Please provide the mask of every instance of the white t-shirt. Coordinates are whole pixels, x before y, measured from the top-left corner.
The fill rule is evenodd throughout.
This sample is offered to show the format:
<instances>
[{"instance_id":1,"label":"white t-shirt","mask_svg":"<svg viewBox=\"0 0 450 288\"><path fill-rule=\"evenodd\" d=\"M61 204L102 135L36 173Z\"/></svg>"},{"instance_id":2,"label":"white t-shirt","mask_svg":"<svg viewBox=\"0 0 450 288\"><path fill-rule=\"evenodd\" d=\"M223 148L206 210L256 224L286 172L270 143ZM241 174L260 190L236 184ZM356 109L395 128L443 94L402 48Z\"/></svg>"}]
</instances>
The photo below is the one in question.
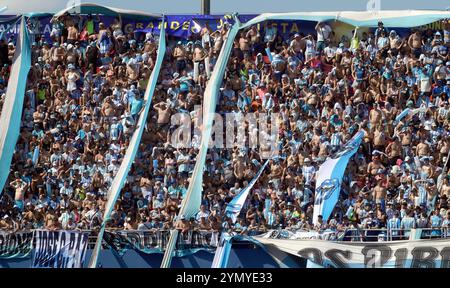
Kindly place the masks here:
<instances>
[{"instance_id":1,"label":"white t-shirt","mask_svg":"<svg viewBox=\"0 0 450 288\"><path fill-rule=\"evenodd\" d=\"M63 194L67 194L70 198L73 193L73 188L71 186L67 187L67 188L63 186L63 187L60 188L60 193L61 195Z\"/></svg>"},{"instance_id":2,"label":"white t-shirt","mask_svg":"<svg viewBox=\"0 0 450 288\"><path fill-rule=\"evenodd\" d=\"M317 33L317 39L318 43L320 41L328 40L332 31L331 27L328 25L324 25L323 27L319 27Z\"/></svg>"},{"instance_id":3,"label":"white t-shirt","mask_svg":"<svg viewBox=\"0 0 450 288\"><path fill-rule=\"evenodd\" d=\"M196 216L196 220L199 221L200 221L201 218L204 217L207 219L209 217L209 213L210 212L206 211L205 212L199 211Z\"/></svg>"},{"instance_id":4,"label":"white t-shirt","mask_svg":"<svg viewBox=\"0 0 450 288\"><path fill-rule=\"evenodd\" d=\"M325 47L324 51L327 57L330 58L334 57L336 54L336 47L332 47L326 46L328 47Z\"/></svg>"},{"instance_id":5,"label":"white t-shirt","mask_svg":"<svg viewBox=\"0 0 450 288\"><path fill-rule=\"evenodd\" d=\"M187 163L180 163L178 167L178 172L188 172L189 170L189 164ZM184 155L180 153L177 158L178 161L189 160L190 158L191 157L187 154Z\"/></svg>"},{"instance_id":6,"label":"white t-shirt","mask_svg":"<svg viewBox=\"0 0 450 288\"><path fill-rule=\"evenodd\" d=\"M431 88L430 77L429 77L425 75L421 75L419 80L420 82L420 91L423 92L430 92L431 90Z\"/></svg>"},{"instance_id":7,"label":"white t-shirt","mask_svg":"<svg viewBox=\"0 0 450 288\"><path fill-rule=\"evenodd\" d=\"M315 50L314 46L314 42L308 39L307 41L306 39L306 45L305 54L314 54Z\"/></svg>"}]
</instances>

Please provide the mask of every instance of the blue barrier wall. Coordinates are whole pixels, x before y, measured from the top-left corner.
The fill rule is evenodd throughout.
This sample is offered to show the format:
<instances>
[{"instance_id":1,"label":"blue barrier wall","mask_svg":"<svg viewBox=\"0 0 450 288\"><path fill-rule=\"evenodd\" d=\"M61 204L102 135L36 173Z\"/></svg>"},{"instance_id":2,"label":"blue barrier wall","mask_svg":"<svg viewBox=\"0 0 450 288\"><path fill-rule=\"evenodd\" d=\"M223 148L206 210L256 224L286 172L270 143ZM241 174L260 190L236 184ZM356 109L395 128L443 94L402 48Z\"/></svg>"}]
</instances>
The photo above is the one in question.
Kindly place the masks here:
<instances>
[{"instance_id":1,"label":"blue barrier wall","mask_svg":"<svg viewBox=\"0 0 450 288\"><path fill-rule=\"evenodd\" d=\"M133 250L129 250L121 257L111 250L101 250L98 260L98 264L103 268L159 268L164 254L146 254ZM233 247L231 251L228 266L230 268L279 268L279 266L262 248L251 245L240 245L237 247ZM206 251L200 251L192 255L181 257L173 257L171 267L174 268L210 268L213 260L214 254ZM31 268L31 257L24 259L0 259L0 268ZM306 266L306 261L299 257L288 256L292 265L290 268L302 268ZM86 254L85 263L85 268L91 256L93 249L88 249Z\"/></svg>"}]
</instances>

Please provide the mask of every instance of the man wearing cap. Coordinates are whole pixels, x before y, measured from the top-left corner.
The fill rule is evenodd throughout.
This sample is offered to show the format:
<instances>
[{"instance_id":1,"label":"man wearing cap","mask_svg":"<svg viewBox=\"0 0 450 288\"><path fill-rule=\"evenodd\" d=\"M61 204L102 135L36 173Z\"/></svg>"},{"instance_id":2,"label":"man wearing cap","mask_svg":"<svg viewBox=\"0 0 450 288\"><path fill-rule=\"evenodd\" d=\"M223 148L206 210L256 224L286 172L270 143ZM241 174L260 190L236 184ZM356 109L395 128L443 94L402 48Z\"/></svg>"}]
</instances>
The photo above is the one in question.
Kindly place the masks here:
<instances>
[{"instance_id":1,"label":"man wearing cap","mask_svg":"<svg viewBox=\"0 0 450 288\"><path fill-rule=\"evenodd\" d=\"M122 138L123 128L122 123L119 121L118 121L117 117L114 116L112 119L112 122L110 126L110 136L111 140L118 140Z\"/></svg>"},{"instance_id":2,"label":"man wearing cap","mask_svg":"<svg viewBox=\"0 0 450 288\"><path fill-rule=\"evenodd\" d=\"M13 230L14 228L13 222L11 218L8 214L4 214L2 218L1 216L0 223L0 229L8 231L9 230Z\"/></svg>"},{"instance_id":3,"label":"man wearing cap","mask_svg":"<svg viewBox=\"0 0 450 288\"><path fill-rule=\"evenodd\" d=\"M289 46L290 50L294 53L294 55L300 59L302 59L304 58L302 52L304 44L303 40L300 36L300 34L296 33L294 36L293 40L291 41Z\"/></svg>"},{"instance_id":4,"label":"man wearing cap","mask_svg":"<svg viewBox=\"0 0 450 288\"><path fill-rule=\"evenodd\" d=\"M65 49L62 47L60 47L59 43L55 42L52 47L50 52L51 56L52 63L55 67L58 65L65 64L63 63L65 56Z\"/></svg>"},{"instance_id":5,"label":"man wearing cap","mask_svg":"<svg viewBox=\"0 0 450 288\"><path fill-rule=\"evenodd\" d=\"M176 223L175 225L175 229L180 230L180 232L185 233L189 232L190 228L190 224L189 222L184 215L179 215L179 219Z\"/></svg>"},{"instance_id":6,"label":"man wearing cap","mask_svg":"<svg viewBox=\"0 0 450 288\"><path fill-rule=\"evenodd\" d=\"M304 164L302 167L302 174L305 181L305 184L309 185L310 184L314 181L315 181L315 177L316 171L315 167L312 165L311 160L309 157L305 158L303 162Z\"/></svg>"}]
</instances>

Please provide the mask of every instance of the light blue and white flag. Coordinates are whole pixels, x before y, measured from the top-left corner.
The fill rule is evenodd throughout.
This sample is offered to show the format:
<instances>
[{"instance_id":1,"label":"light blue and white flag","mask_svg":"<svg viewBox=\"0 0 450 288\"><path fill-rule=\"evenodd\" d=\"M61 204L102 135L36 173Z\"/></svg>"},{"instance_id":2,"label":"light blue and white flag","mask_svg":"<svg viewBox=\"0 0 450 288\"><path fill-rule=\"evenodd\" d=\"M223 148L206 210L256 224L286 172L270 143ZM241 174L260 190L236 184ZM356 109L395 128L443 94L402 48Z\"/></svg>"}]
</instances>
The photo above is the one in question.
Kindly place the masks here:
<instances>
[{"instance_id":1,"label":"light blue and white flag","mask_svg":"<svg viewBox=\"0 0 450 288\"><path fill-rule=\"evenodd\" d=\"M270 208L272 204L272 202L270 198L266 198L265 200L263 213L265 218L267 219L269 214L268 214L270 210Z\"/></svg>"},{"instance_id":2,"label":"light blue and white flag","mask_svg":"<svg viewBox=\"0 0 450 288\"><path fill-rule=\"evenodd\" d=\"M411 109L409 108L407 108L403 110L395 119L396 122L399 122L400 121L405 117L411 112Z\"/></svg>"},{"instance_id":3,"label":"light blue and white flag","mask_svg":"<svg viewBox=\"0 0 450 288\"><path fill-rule=\"evenodd\" d=\"M192 20L192 29L193 27L192 31L195 33L200 33L202 29L201 25L199 23L194 20Z\"/></svg>"},{"instance_id":4,"label":"light blue and white flag","mask_svg":"<svg viewBox=\"0 0 450 288\"><path fill-rule=\"evenodd\" d=\"M211 268L226 268L228 263L229 257L231 251L232 245L232 237L229 233L225 232L223 232L220 239L218 247L217 247Z\"/></svg>"},{"instance_id":5,"label":"light blue and white flag","mask_svg":"<svg viewBox=\"0 0 450 288\"><path fill-rule=\"evenodd\" d=\"M36 165L38 162L40 151L39 146L36 146L33 153L32 161L33 165Z\"/></svg>"},{"instance_id":6,"label":"light blue and white flag","mask_svg":"<svg viewBox=\"0 0 450 288\"><path fill-rule=\"evenodd\" d=\"M229 202L225 211L226 216L231 218L234 224L236 221L237 217L240 213L243 206L251 189L259 178L264 170L268 163L269 159L268 158L255 176L251 181L247 187L245 188ZM212 268L226 268L231 250L232 244L231 242L232 238L230 234L226 232L223 232L212 263Z\"/></svg>"},{"instance_id":7,"label":"light blue and white flag","mask_svg":"<svg viewBox=\"0 0 450 288\"><path fill-rule=\"evenodd\" d=\"M9 78L4 103L0 115L0 197L9 174L12 160L17 141L19 137L23 107L26 89L27 78L31 65L31 46L27 29L26 28L26 18L22 15L21 20L20 31L16 43L16 48Z\"/></svg>"},{"instance_id":8,"label":"light blue and white flag","mask_svg":"<svg viewBox=\"0 0 450 288\"><path fill-rule=\"evenodd\" d=\"M314 206L313 223L316 224L319 215L322 215L324 221L328 220L339 198L341 183L345 170L350 159L357 151L364 136L364 131L359 131L339 151L330 157L320 166L316 179L316 190Z\"/></svg>"},{"instance_id":9,"label":"light blue and white flag","mask_svg":"<svg viewBox=\"0 0 450 288\"><path fill-rule=\"evenodd\" d=\"M240 191L239 194L234 197L228 204L225 211L227 217L230 217L235 224L237 217L239 214L245 202L250 191L264 170L268 163L269 159L268 159L260 169L253 179L251 181L248 186Z\"/></svg>"},{"instance_id":10,"label":"light blue and white flag","mask_svg":"<svg viewBox=\"0 0 450 288\"><path fill-rule=\"evenodd\" d=\"M265 50L269 60L270 60L271 63L273 61L273 57L269 47L268 46Z\"/></svg>"}]
</instances>

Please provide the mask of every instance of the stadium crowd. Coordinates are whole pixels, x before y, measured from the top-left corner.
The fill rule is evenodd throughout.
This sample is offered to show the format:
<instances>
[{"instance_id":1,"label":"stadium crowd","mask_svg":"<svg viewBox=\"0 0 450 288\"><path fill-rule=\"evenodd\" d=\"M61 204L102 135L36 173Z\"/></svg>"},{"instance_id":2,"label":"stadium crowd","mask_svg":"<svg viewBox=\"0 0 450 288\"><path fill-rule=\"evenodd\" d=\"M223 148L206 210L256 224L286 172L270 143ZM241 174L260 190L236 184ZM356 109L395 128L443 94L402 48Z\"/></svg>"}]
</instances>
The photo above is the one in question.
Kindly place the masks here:
<instances>
[{"instance_id":1,"label":"stadium crowd","mask_svg":"<svg viewBox=\"0 0 450 288\"><path fill-rule=\"evenodd\" d=\"M209 149L203 180L202 206L195 217L188 219L181 214L175 228L185 231L195 229L216 231L229 230L244 234L263 232L269 229L342 230L350 228L401 228L448 227L450 222L449 198L450 188L447 162L450 149L449 114L450 80L450 24L446 20L442 30L414 29L409 33L388 29L380 22L378 28L362 32L357 26L350 37L338 37L328 23L321 22L316 25L314 35L301 33L283 37L270 21L260 31L254 26L239 33L234 42L217 105L216 113L252 113L277 117L278 133L272 142L280 151L280 157L272 159L252 189L235 224L224 213L227 204L251 181L267 158L261 149L246 147ZM32 47L32 68L29 75L21 132L11 168L10 180L4 190L0 205L0 229L96 229L100 226L108 189L121 162L143 105L142 97L156 58L157 42L151 33L123 33L120 17L109 28L92 17L82 19L68 15L53 21L52 44L37 36ZM197 121L194 107L202 104L204 89L227 35L228 25L215 32L207 24L199 33L186 40L170 39L140 147L107 227L111 229L146 230L172 228L195 165L199 139L194 137L190 148L175 148L170 138L177 127L170 119L177 113L189 113L193 124ZM327 157L337 152L359 130L364 131L364 139L358 151L348 164L342 184L340 198L330 219L312 224L316 173ZM258 129L244 122L247 132ZM405 117L396 119L406 108L410 109ZM39 158L33 157L38 146Z\"/></svg>"}]
</instances>

